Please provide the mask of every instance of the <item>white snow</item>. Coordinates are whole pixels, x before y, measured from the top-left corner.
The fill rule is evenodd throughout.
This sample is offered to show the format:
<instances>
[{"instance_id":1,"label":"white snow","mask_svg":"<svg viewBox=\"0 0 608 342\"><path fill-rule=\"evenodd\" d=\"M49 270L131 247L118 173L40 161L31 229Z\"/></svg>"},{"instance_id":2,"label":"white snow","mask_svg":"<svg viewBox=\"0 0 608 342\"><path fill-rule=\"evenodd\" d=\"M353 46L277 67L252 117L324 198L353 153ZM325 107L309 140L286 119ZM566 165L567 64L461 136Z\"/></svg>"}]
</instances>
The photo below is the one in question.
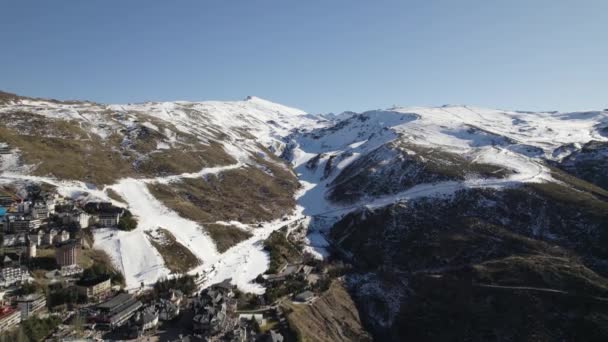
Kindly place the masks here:
<instances>
[{"instance_id":1,"label":"white snow","mask_svg":"<svg viewBox=\"0 0 608 342\"><path fill-rule=\"evenodd\" d=\"M131 237L133 241L140 240L140 247L132 250L119 250L120 254L112 255L116 259L120 259L123 265L133 259L137 260L152 254L146 249L155 249L147 242L147 238L143 232L154 230L160 227L165 229L172 233L178 242L190 249L203 263L212 262L216 260L218 253L212 240L197 223L180 217L177 213L167 208L149 192L144 181L133 179L125 179L109 187L127 201L130 210L138 219L138 227L135 234ZM147 284L156 282L158 273L150 272L146 269L141 269L135 277L127 281L127 286L131 287L143 281ZM156 269L158 264L164 265L161 259L149 265ZM103 249L110 253L115 253L117 249ZM121 235L115 238L120 239Z\"/></svg>"},{"instance_id":2,"label":"white snow","mask_svg":"<svg viewBox=\"0 0 608 342\"><path fill-rule=\"evenodd\" d=\"M151 129L158 132L160 131L158 127L152 123L150 122L145 122L141 125L143 126Z\"/></svg>"},{"instance_id":3,"label":"white snow","mask_svg":"<svg viewBox=\"0 0 608 342\"><path fill-rule=\"evenodd\" d=\"M372 207L382 206L399 201L405 201L420 197L439 196L450 196L460 189L486 187L499 189L529 182L543 182L554 181L540 158L553 158L554 150L567 143L573 144L574 148L594 139L604 141L608 139L596 131L600 125L608 126L608 114L604 112L574 113L530 113L494 110L462 106L449 106L436 108L417 107L395 108L385 111L372 111L361 114L342 115L343 120L330 129L316 130L308 134L298 134L293 137L292 163L304 187L297 196L299 205L304 207L304 215L337 218L351 211L366 205ZM328 202L325 197L329 185L338 172L334 172L326 179L323 171L329 155L334 155L337 169L343 169L359 157L396 138L409 143L438 149L461 155L475 163L494 164L515 172L504 179L470 179L460 182L442 182L434 184L420 184L399 193L378 198L366 198L352 205L342 206ZM320 255L324 254L323 227L328 228L329 224L317 225L308 236L309 244L307 248ZM321 153L326 153L325 157L319 159L319 165L314 171L306 168L306 162Z\"/></svg>"},{"instance_id":4,"label":"white snow","mask_svg":"<svg viewBox=\"0 0 608 342\"><path fill-rule=\"evenodd\" d=\"M169 276L170 272L165 266L162 257L154 247L150 243L143 230L139 229L129 232L106 228L93 230L94 234L94 247L105 251L110 257L114 264L121 272L124 275L127 288L138 288L142 282L148 286L160 278Z\"/></svg>"},{"instance_id":5,"label":"white snow","mask_svg":"<svg viewBox=\"0 0 608 342\"><path fill-rule=\"evenodd\" d=\"M141 182L149 183L154 182L165 184L178 181L181 179L187 179L200 178L209 175L216 174L220 173L224 171L236 169L241 167L245 164L239 163L223 166L213 167L209 168L205 168L198 172L190 173L185 173L177 175L168 176L152 178L145 179L141 179Z\"/></svg>"},{"instance_id":6,"label":"white snow","mask_svg":"<svg viewBox=\"0 0 608 342\"><path fill-rule=\"evenodd\" d=\"M156 148L160 150L161 149L170 149L171 146L168 143L164 142L158 142Z\"/></svg>"},{"instance_id":7,"label":"white snow","mask_svg":"<svg viewBox=\"0 0 608 342\"><path fill-rule=\"evenodd\" d=\"M0 156L0 183L32 181L49 183L57 186L61 194L84 201L110 200L104 190L112 189L123 197L127 206L139 220L139 227L130 233L107 228L95 230L95 246L108 252L116 266L123 271L129 289L137 289L142 281L146 286L170 274L161 257L145 235L159 227L165 228L201 260L201 265L190 271L202 275L201 287L229 278L243 291L262 293L264 289L251 281L268 268L268 257L263 248L263 241L271 232L287 224L311 217L305 249L320 257L326 256L325 229L342 215L363 206L375 207L426 196L451 196L456 190L481 187L502 188L532 182L554 181L539 158L558 159L590 140L607 141L608 137L598 134L598 127L608 126L608 112L536 113L495 110L464 106L394 108L361 113L344 113L338 116L314 117L304 112L255 97L248 97L245 101L167 102L149 102L137 104L105 105L86 103L62 103L25 99L0 107L0 114L27 111L56 120L77 120L87 132L105 138L125 127L131 127L138 120L144 126L160 132L161 128L149 121L168 123L162 130L165 140L157 143L156 149L169 149L179 142L178 133L188 133L205 143L218 141L236 163L173 176L141 179L127 178L100 190L80 181L65 181L28 175L34 166L20 165L18 151ZM292 164L303 186L296 195L298 206L288 221L268 222L257 228L234 221L215 223L234 226L251 232L253 236L223 253L218 253L214 243L199 224L181 217L153 197L146 186L154 182L166 184L186 178L198 178L242 167L251 163L255 156L266 156L259 144L277 154L289 148ZM420 184L396 194L375 198L366 198L352 205L342 206L328 202L325 197L328 186L337 174L360 157L397 138L410 143L459 154L471 161L502 166L516 172L507 178L493 179L472 178L461 182L441 182L433 184ZM305 163L322 153L317 169L308 169ZM324 169L330 155L335 156L330 175L325 174ZM557 150L564 144L573 144L567 149Z\"/></svg>"}]
</instances>

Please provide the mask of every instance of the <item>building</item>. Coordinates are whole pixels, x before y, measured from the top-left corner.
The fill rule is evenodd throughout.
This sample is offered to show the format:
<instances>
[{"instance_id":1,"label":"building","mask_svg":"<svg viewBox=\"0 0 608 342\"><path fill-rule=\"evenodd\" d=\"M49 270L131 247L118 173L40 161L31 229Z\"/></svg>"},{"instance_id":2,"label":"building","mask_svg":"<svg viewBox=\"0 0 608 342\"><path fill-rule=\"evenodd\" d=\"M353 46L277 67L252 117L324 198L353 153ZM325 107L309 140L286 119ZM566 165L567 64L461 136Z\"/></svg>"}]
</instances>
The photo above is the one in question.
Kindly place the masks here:
<instances>
[{"instance_id":1,"label":"building","mask_svg":"<svg viewBox=\"0 0 608 342\"><path fill-rule=\"evenodd\" d=\"M21 312L15 308L9 307L0 307L0 333L10 330L15 327L19 325L21 321Z\"/></svg>"},{"instance_id":2,"label":"building","mask_svg":"<svg viewBox=\"0 0 608 342\"><path fill-rule=\"evenodd\" d=\"M231 283L231 279L227 279L220 283L215 284L204 290L192 301L192 306L195 313L193 320L193 330L205 336L215 336L229 331L238 322L232 318L232 313L236 312L236 302L233 291L234 287Z\"/></svg>"},{"instance_id":3,"label":"building","mask_svg":"<svg viewBox=\"0 0 608 342\"><path fill-rule=\"evenodd\" d=\"M31 207L31 216L35 219L44 220L49 218L49 210L46 204L47 203L37 202Z\"/></svg>"},{"instance_id":4,"label":"building","mask_svg":"<svg viewBox=\"0 0 608 342\"><path fill-rule=\"evenodd\" d=\"M91 217L91 215L83 211L77 209L73 209L70 211L61 213L60 216L62 220L63 224L74 224L81 228L88 228Z\"/></svg>"},{"instance_id":5,"label":"building","mask_svg":"<svg viewBox=\"0 0 608 342\"><path fill-rule=\"evenodd\" d=\"M60 270L59 271L59 275L63 277L69 277L82 274L84 270L83 269L80 265L76 264L66 266L62 266Z\"/></svg>"},{"instance_id":6,"label":"building","mask_svg":"<svg viewBox=\"0 0 608 342\"><path fill-rule=\"evenodd\" d=\"M147 307L142 310L135 313L129 325L129 337L134 338L139 340L147 330L153 329L157 327L159 319L159 314L155 307L151 306L152 307Z\"/></svg>"},{"instance_id":7,"label":"building","mask_svg":"<svg viewBox=\"0 0 608 342\"><path fill-rule=\"evenodd\" d=\"M27 252L27 257L30 259L35 258L37 254L37 246L35 242L30 240L28 243Z\"/></svg>"},{"instance_id":8,"label":"building","mask_svg":"<svg viewBox=\"0 0 608 342\"><path fill-rule=\"evenodd\" d=\"M12 205L16 200L16 198L10 194L2 193L0 195L0 206L3 206L7 207Z\"/></svg>"},{"instance_id":9,"label":"building","mask_svg":"<svg viewBox=\"0 0 608 342\"><path fill-rule=\"evenodd\" d=\"M56 201L57 196L55 193L54 195L50 195L46 200L46 206L49 213L51 215L55 213L55 209L57 201L57 199Z\"/></svg>"},{"instance_id":10,"label":"building","mask_svg":"<svg viewBox=\"0 0 608 342\"><path fill-rule=\"evenodd\" d=\"M99 214L98 219L99 225L103 227L115 227L118 225L120 218L120 213L116 212L111 212L113 213L103 213Z\"/></svg>"},{"instance_id":11,"label":"building","mask_svg":"<svg viewBox=\"0 0 608 342\"><path fill-rule=\"evenodd\" d=\"M228 320L227 319L226 305L224 304L214 306L210 306L201 311L193 317L193 328L194 332L199 333L205 336L211 336L219 334L226 329Z\"/></svg>"},{"instance_id":12,"label":"building","mask_svg":"<svg viewBox=\"0 0 608 342\"><path fill-rule=\"evenodd\" d=\"M21 268L19 267L3 267L0 271L0 277L5 280L10 279L18 278L20 279L23 272Z\"/></svg>"},{"instance_id":13,"label":"building","mask_svg":"<svg viewBox=\"0 0 608 342\"><path fill-rule=\"evenodd\" d=\"M31 207L31 202L27 201L24 201L17 204L17 212L21 213L26 214L30 213Z\"/></svg>"},{"instance_id":14,"label":"building","mask_svg":"<svg viewBox=\"0 0 608 342\"><path fill-rule=\"evenodd\" d=\"M57 263L60 267L73 265L77 263L77 259L79 255L80 250L80 246L76 242L72 241L67 242L56 246L55 253Z\"/></svg>"},{"instance_id":15,"label":"building","mask_svg":"<svg viewBox=\"0 0 608 342\"><path fill-rule=\"evenodd\" d=\"M25 296L18 297L16 301L21 312L21 320L25 320L35 314L45 309L46 305L46 300L44 295L40 293L36 293Z\"/></svg>"},{"instance_id":16,"label":"building","mask_svg":"<svg viewBox=\"0 0 608 342\"><path fill-rule=\"evenodd\" d=\"M294 297L294 300L300 302L306 302L310 300L314 297L314 293L310 291L305 291L298 294Z\"/></svg>"},{"instance_id":17,"label":"building","mask_svg":"<svg viewBox=\"0 0 608 342\"><path fill-rule=\"evenodd\" d=\"M126 293L122 293L109 300L96 306L97 314L90 318L98 324L106 326L111 329L117 328L129 320L135 313L138 310L142 307L142 303L134 298L131 294Z\"/></svg>"},{"instance_id":18,"label":"building","mask_svg":"<svg viewBox=\"0 0 608 342\"><path fill-rule=\"evenodd\" d=\"M169 321L175 319L180 313L180 306L171 301L164 299L160 299L156 306L157 306L159 313L159 319L163 321Z\"/></svg>"},{"instance_id":19,"label":"building","mask_svg":"<svg viewBox=\"0 0 608 342\"><path fill-rule=\"evenodd\" d=\"M182 291L174 289L170 289L172 290L169 290L169 294L168 299L173 303L178 306L181 304L184 296Z\"/></svg>"},{"instance_id":20,"label":"building","mask_svg":"<svg viewBox=\"0 0 608 342\"><path fill-rule=\"evenodd\" d=\"M15 246L24 242L25 240L24 236L21 234L4 234L3 237L2 246L7 247Z\"/></svg>"},{"instance_id":21,"label":"building","mask_svg":"<svg viewBox=\"0 0 608 342\"><path fill-rule=\"evenodd\" d=\"M33 233L28 235L29 241L33 242L38 246L40 246L42 244L44 236L44 232L41 230L39 230L35 233Z\"/></svg>"},{"instance_id":22,"label":"building","mask_svg":"<svg viewBox=\"0 0 608 342\"><path fill-rule=\"evenodd\" d=\"M10 146L6 143L0 143L0 154L11 154L11 150Z\"/></svg>"},{"instance_id":23,"label":"building","mask_svg":"<svg viewBox=\"0 0 608 342\"><path fill-rule=\"evenodd\" d=\"M98 225L102 227L114 227L118 225L120 218L124 214L124 209L119 207L114 206L111 202L90 202L85 204L84 209L87 213L91 214L96 216Z\"/></svg>"},{"instance_id":24,"label":"building","mask_svg":"<svg viewBox=\"0 0 608 342\"><path fill-rule=\"evenodd\" d=\"M12 232L18 233L27 232L40 228L42 221L39 219L28 219L22 216L14 216L12 217L8 217L7 221L8 225L8 230Z\"/></svg>"},{"instance_id":25,"label":"building","mask_svg":"<svg viewBox=\"0 0 608 342\"><path fill-rule=\"evenodd\" d=\"M4 257L2 260L2 266L5 267L19 267L20 265L20 258L18 254L12 253L5 253Z\"/></svg>"},{"instance_id":26,"label":"building","mask_svg":"<svg viewBox=\"0 0 608 342\"><path fill-rule=\"evenodd\" d=\"M133 318L134 324L140 327L144 331L149 330L154 328L158 325L159 319L159 314L154 306L149 306L140 311L136 312Z\"/></svg>"},{"instance_id":27,"label":"building","mask_svg":"<svg viewBox=\"0 0 608 342\"><path fill-rule=\"evenodd\" d=\"M268 337L266 341L271 342L283 342L284 340L284 338L282 334L274 330L270 330Z\"/></svg>"},{"instance_id":28,"label":"building","mask_svg":"<svg viewBox=\"0 0 608 342\"><path fill-rule=\"evenodd\" d=\"M54 242L56 234L57 236L57 232L55 229L51 229L49 232L44 235L43 239L43 243L46 245L52 245Z\"/></svg>"},{"instance_id":29,"label":"building","mask_svg":"<svg viewBox=\"0 0 608 342\"><path fill-rule=\"evenodd\" d=\"M287 264L282 268L278 274L272 274L267 276L266 280L270 282L274 282L283 281L287 278L294 275L301 274L307 275L312 269L312 267L299 264Z\"/></svg>"},{"instance_id":30,"label":"building","mask_svg":"<svg viewBox=\"0 0 608 342\"><path fill-rule=\"evenodd\" d=\"M239 320L251 321L255 320L256 321L258 325L262 326L266 324L266 320L263 315L264 314L250 314L252 313L246 314L242 313L240 314L239 315Z\"/></svg>"},{"instance_id":31,"label":"building","mask_svg":"<svg viewBox=\"0 0 608 342\"><path fill-rule=\"evenodd\" d=\"M56 235L53 242L56 243L62 243L67 241L68 239L69 241L70 236L69 232L65 230L62 230L61 232Z\"/></svg>"},{"instance_id":32,"label":"building","mask_svg":"<svg viewBox=\"0 0 608 342\"><path fill-rule=\"evenodd\" d=\"M16 283L24 281L28 275L21 267L9 266L7 267L3 267L0 271L0 285L7 287L12 285Z\"/></svg>"},{"instance_id":33,"label":"building","mask_svg":"<svg viewBox=\"0 0 608 342\"><path fill-rule=\"evenodd\" d=\"M80 228L88 228L91 216L87 213L82 211L76 211L75 213L74 211L70 217L72 222L76 223Z\"/></svg>"},{"instance_id":34,"label":"building","mask_svg":"<svg viewBox=\"0 0 608 342\"><path fill-rule=\"evenodd\" d=\"M76 283L76 288L79 295L84 296L89 300L92 299L98 299L107 297L110 293L111 289L111 280L109 277L104 279L90 279L92 280L85 279L81 280Z\"/></svg>"}]
</instances>

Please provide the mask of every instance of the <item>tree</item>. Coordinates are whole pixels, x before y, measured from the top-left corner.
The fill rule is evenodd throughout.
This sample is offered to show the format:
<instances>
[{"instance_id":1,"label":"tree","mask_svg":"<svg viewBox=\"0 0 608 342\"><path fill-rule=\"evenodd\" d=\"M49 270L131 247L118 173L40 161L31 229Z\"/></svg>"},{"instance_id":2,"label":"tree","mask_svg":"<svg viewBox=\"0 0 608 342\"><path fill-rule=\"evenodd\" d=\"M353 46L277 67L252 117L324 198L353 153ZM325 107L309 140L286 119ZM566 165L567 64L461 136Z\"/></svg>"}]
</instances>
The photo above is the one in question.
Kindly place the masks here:
<instances>
[{"instance_id":1,"label":"tree","mask_svg":"<svg viewBox=\"0 0 608 342\"><path fill-rule=\"evenodd\" d=\"M127 210L120 219L118 225L118 229L126 231L130 231L134 230L137 226L138 222Z\"/></svg>"},{"instance_id":2,"label":"tree","mask_svg":"<svg viewBox=\"0 0 608 342\"><path fill-rule=\"evenodd\" d=\"M77 311L72 321L72 326L74 327L74 331L80 336L81 336L84 330L85 319L84 318L80 313L81 312Z\"/></svg>"},{"instance_id":3,"label":"tree","mask_svg":"<svg viewBox=\"0 0 608 342\"><path fill-rule=\"evenodd\" d=\"M179 290L186 295L193 293L196 289L196 284L193 276L187 275L181 276L169 279L160 279L154 286L154 290L156 297L166 293L172 289Z\"/></svg>"}]
</instances>

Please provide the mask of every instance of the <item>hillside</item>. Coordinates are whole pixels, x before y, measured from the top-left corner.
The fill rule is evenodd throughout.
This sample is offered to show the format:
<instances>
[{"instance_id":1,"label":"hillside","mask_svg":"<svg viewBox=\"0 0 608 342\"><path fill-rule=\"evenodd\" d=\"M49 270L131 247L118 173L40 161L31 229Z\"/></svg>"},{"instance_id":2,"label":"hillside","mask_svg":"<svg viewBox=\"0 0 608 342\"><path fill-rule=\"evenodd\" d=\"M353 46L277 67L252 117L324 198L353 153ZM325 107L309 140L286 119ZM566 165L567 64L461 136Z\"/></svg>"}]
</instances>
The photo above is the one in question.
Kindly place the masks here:
<instances>
[{"instance_id":1,"label":"hillside","mask_svg":"<svg viewBox=\"0 0 608 342\"><path fill-rule=\"evenodd\" d=\"M301 330L322 329L327 333L309 337L313 340L368 339L361 326L368 328L376 340L399 341L406 337L415 340L604 340L608 318L608 194L605 163L608 125L608 111L566 113L495 110L467 106L403 107L335 115L313 115L254 97L232 102L149 102L138 104L108 105L88 102L36 99L0 93L0 182L18 191L31 182L49 184L62 194L83 202L105 200L127 208L140 222L133 232L104 228L94 230L95 248L104 250L124 275L128 289L150 284L175 272L199 273L202 287L230 278L244 292L263 293L266 289L254 280L259 274L286 262L268 247L280 231L288 237L292 225L308 228L301 245L316 258L340 258L354 266L345 277L346 292L333 287L312 306L294 309L294 320Z\"/></svg>"},{"instance_id":2,"label":"hillside","mask_svg":"<svg viewBox=\"0 0 608 342\"><path fill-rule=\"evenodd\" d=\"M604 189L608 190L608 142L594 141L590 141L582 146L582 148L573 151L558 163L558 167L578 177L596 185Z\"/></svg>"},{"instance_id":3,"label":"hillside","mask_svg":"<svg viewBox=\"0 0 608 342\"><path fill-rule=\"evenodd\" d=\"M604 208L601 212L585 206L574 210L568 202L560 201L533 188L522 188L499 192L488 190L460 191L452 199L436 200L421 199L368 211L351 213L333 226L331 238L340 254L355 265L356 272L350 275L349 284L365 321L370 322L376 335L396 340L405 336L420 340L450 340L456 336L461 340L503 340L568 339L590 326L601 327L608 316L608 284L606 264L606 251L608 201L597 203ZM534 321L516 322L522 316L535 317ZM484 330L474 330L475 324L482 324ZM448 332L441 329L442 324L449 324ZM598 331L598 339L607 337ZM533 306L521 305L532 300ZM515 330L505 321L518 326Z\"/></svg>"},{"instance_id":4,"label":"hillside","mask_svg":"<svg viewBox=\"0 0 608 342\"><path fill-rule=\"evenodd\" d=\"M304 213L313 217L309 230L307 250L322 256L331 254L353 264L353 272L345 279L364 323L378 340L470 340L474 341L547 340L602 340L606 338L607 298L608 193L601 186L603 156L601 147L607 140L604 132L608 124L608 112L563 113L538 113L501 111L461 106L446 106L437 108L399 108L361 113L345 113L329 126L291 134L287 153L307 191L299 197Z\"/></svg>"},{"instance_id":5,"label":"hillside","mask_svg":"<svg viewBox=\"0 0 608 342\"><path fill-rule=\"evenodd\" d=\"M296 332L298 340L304 342L309 342L316 341L320 342L349 341L372 341L371 337L364 329L361 322L356 308L348 293L338 281L334 281L327 291L326 291L310 305L285 304L284 310L290 312L287 317L290 327Z\"/></svg>"},{"instance_id":6,"label":"hillside","mask_svg":"<svg viewBox=\"0 0 608 342\"><path fill-rule=\"evenodd\" d=\"M246 289L258 289L247 285L266 264L262 248L253 247L273 230L278 220L294 212L298 182L289 165L275 155L283 151L285 144L282 139L295 126L315 126L320 124L303 112L254 97L232 102L176 102L109 105L86 102L37 99L2 93L0 107L0 140L4 153L0 155L0 169L3 183L11 183L20 188L30 182L40 182L53 185L63 195L86 201L103 200L127 207L139 219L139 228L130 232L101 229L95 231L96 247L105 250L124 274L128 287L138 286L142 282L149 284L174 271L208 274L209 281L233 270L230 263L237 269L250 268L252 273L243 277L242 286ZM184 250L178 253L186 258L176 258L166 243ZM225 252L240 243L246 243L234 255ZM216 272L215 263L228 264L222 272ZM165 237L161 242L154 236L161 230Z\"/></svg>"}]
</instances>

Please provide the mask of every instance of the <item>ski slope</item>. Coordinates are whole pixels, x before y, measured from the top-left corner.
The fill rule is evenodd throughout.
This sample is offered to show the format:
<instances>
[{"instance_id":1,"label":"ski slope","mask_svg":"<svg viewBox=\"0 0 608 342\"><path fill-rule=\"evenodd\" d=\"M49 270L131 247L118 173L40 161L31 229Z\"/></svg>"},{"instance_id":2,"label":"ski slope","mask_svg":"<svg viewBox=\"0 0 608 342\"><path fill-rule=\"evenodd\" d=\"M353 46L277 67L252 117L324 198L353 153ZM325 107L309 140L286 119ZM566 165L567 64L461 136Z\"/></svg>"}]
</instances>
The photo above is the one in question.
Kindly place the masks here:
<instances>
[{"instance_id":1,"label":"ski slope","mask_svg":"<svg viewBox=\"0 0 608 342\"><path fill-rule=\"evenodd\" d=\"M310 222L306 249L320 257L327 254L324 234L331 224L348 212L364 206L372 208L422 197L444 197L462 189L483 187L499 189L531 182L554 182L544 163L544 159L558 160L590 140L607 141L608 137L601 129L608 126L608 113L603 111L570 113L543 112L539 113L496 110L465 106L421 107L402 107L358 113L344 113L334 117L309 115L302 111L254 97L248 97L245 101L167 102L149 102L137 104L106 105L90 103L63 103L34 99L23 99L0 107L0 114L25 110L55 120L76 120L91 135L106 139L118 130L139 125L161 133L164 140L156 144L158 151L177 146L177 133L186 133L206 142L217 141L236 162L232 164L206 168L196 172L149 178L124 178L99 190L79 180L63 180L29 175L36 165L20 165L18 151L0 156L0 183L31 182L45 182L56 186L62 195L85 202L102 200L126 207L139 219L138 228L130 232L104 228L95 230L95 247L107 251L116 267L124 273L128 289L138 289L142 283L148 287L159 279L170 275L161 256L151 244L146 233L161 227L167 230L202 262L189 273L201 275L200 285L205 286L230 278L242 291L262 293L265 289L251 281L267 270L269 260L262 243L272 231L294 222ZM263 223L259 228L236 222L229 223L253 233L252 237L220 254L201 224L181 217L152 196L147 186L154 183L168 184L187 178L199 178L240 168L265 153L257 144L288 158L302 185L296 196L298 204L289 219ZM345 168L376 149L395 140L461 155L470 162L498 165L514 172L505 178L496 179L472 178L466 180L419 184L400 192L385 196L365 198L351 205L338 205L327 200L326 193L332 182ZM108 188L117 192L127 203L115 202L106 195ZM309 167L316 158L317 167Z\"/></svg>"}]
</instances>

